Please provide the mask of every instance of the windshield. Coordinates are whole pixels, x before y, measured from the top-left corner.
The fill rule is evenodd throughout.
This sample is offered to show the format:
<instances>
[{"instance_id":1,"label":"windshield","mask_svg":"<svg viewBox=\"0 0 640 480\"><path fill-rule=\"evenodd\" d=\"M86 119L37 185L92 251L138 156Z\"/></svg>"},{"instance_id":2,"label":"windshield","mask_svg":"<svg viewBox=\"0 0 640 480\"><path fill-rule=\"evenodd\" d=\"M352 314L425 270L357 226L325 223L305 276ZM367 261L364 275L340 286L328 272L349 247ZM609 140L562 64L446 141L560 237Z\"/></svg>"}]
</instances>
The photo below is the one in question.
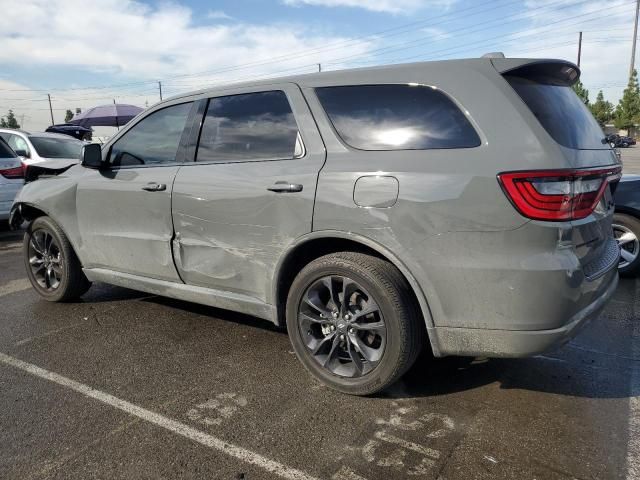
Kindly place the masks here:
<instances>
[{"instance_id":1,"label":"windshield","mask_svg":"<svg viewBox=\"0 0 640 480\"><path fill-rule=\"evenodd\" d=\"M592 114L576 94L571 87L544 83L517 76L505 75L506 79L526 104L542 125L555 141L566 147L574 149L605 149L609 148L605 141L603 145L604 134Z\"/></svg>"},{"instance_id":2,"label":"windshield","mask_svg":"<svg viewBox=\"0 0 640 480\"><path fill-rule=\"evenodd\" d=\"M29 139L39 156L46 158L80 159L83 143L70 137L71 138L42 137L30 136Z\"/></svg>"}]
</instances>

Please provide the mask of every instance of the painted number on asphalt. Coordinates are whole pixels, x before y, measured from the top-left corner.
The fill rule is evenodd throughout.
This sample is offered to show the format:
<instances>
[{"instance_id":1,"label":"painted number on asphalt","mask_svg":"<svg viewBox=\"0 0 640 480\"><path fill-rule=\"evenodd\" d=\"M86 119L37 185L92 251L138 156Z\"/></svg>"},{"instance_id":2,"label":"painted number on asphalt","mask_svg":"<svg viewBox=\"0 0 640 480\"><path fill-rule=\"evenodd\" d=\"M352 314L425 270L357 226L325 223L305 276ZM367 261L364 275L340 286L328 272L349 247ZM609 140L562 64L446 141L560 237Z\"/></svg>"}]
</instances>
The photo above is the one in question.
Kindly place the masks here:
<instances>
[{"instance_id":1,"label":"painted number on asphalt","mask_svg":"<svg viewBox=\"0 0 640 480\"><path fill-rule=\"evenodd\" d=\"M187 411L187 416L190 420L201 423L208 426L221 425L223 421L232 417L236 413L238 409L246 406L247 402L246 398L235 393L221 393L201 404Z\"/></svg>"}]
</instances>

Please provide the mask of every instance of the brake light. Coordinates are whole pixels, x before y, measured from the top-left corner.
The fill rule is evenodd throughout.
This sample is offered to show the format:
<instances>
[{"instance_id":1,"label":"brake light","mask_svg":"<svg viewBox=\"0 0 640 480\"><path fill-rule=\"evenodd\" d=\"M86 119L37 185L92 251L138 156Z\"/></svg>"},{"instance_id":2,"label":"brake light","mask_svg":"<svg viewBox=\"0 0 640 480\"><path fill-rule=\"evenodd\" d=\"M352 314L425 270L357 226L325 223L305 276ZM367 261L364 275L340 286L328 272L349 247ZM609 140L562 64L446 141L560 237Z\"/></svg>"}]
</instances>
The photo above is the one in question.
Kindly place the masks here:
<instances>
[{"instance_id":1,"label":"brake light","mask_svg":"<svg viewBox=\"0 0 640 480\"><path fill-rule=\"evenodd\" d=\"M621 176L621 166L581 170L549 170L502 173L498 175L498 180L503 190L516 209L523 215L531 219L551 221L564 221L581 219L586 217L592 213L601 199L608 184L617 181Z\"/></svg>"},{"instance_id":2,"label":"brake light","mask_svg":"<svg viewBox=\"0 0 640 480\"><path fill-rule=\"evenodd\" d=\"M19 166L15 167L0 169L0 175L8 179L17 179L25 177L26 167L22 162Z\"/></svg>"}]
</instances>

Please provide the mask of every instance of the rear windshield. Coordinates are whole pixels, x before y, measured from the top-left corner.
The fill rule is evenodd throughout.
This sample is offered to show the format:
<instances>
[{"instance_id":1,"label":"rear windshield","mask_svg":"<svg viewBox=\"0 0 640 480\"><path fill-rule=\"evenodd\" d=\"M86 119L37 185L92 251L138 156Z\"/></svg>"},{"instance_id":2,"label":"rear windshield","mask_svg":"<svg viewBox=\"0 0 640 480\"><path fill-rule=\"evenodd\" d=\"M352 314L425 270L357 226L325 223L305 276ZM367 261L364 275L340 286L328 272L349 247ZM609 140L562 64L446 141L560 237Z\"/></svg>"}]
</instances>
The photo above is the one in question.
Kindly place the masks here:
<instances>
[{"instance_id":1,"label":"rear windshield","mask_svg":"<svg viewBox=\"0 0 640 480\"><path fill-rule=\"evenodd\" d=\"M16 158L16 154L13 151L6 143L1 137L0 140L0 158Z\"/></svg>"},{"instance_id":2,"label":"rear windshield","mask_svg":"<svg viewBox=\"0 0 640 480\"><path fill-rule=\"evenodd\" d=\"M80 159L81 151L83 144L81 141L73 139L72 137L66 138L44 137L30 136L29 139L39 156L46 158Z\"/></svg>"},{"instance_id":3,"label":"rear windshield","mask_svg":"<svg viewBox=\"0 0 640 480\"><path fill-rule=\"evenodd\" d=\"M449 97L437 89L420 85L397 85L368 85L325 87L316 89L317 96L338 134L346 144L361 150L407 150L469 148L480 146L480 137L464 114Z\"/></svg>"},{"instance_id":4,"label":"rear windshield","mask_svg":"<svg viewBox=\"0 0 640 480\"><path fill-rule=\"evenodd\" d=\"M505 78L526 104L552 138L561 145L574 149L605 149L609 146L603 143L604 135L601 128L588 109L576 94L571 87L542 83L522 77L505 75Z\"/></svg>"}]
</instances>

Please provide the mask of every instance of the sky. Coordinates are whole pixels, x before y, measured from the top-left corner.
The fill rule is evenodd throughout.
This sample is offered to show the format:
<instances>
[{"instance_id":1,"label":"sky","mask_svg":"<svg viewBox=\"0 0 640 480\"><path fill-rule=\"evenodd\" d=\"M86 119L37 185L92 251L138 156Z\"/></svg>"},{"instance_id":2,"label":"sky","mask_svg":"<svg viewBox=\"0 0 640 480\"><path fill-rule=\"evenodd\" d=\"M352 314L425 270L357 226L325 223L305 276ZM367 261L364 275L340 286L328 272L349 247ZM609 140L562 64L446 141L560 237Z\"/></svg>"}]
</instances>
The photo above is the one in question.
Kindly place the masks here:
<instances>
[{"instance_id":1,"label":"sky","mask_svg":"<svg viewBox=\"0 0 640 480\"><path fill-rule=\"evenodd\" d=\"M65 111L115 102L149 106L159 101L158 80L162 83L163 97L218 84L318 71L318 63L326 70L421 61L476 57L488 52L501 51L510 57L561 58L577 62L578 34L583 31L582 79L593 101L601 88L607 99L617 104L628 79L636 0L431 0L176 0L155 2L146 0L0 0L0 117L11 108L25 129L42 130L52 123L47 94L51 96L55 123L63 123Z\"/></svg>"}]
</instances>

